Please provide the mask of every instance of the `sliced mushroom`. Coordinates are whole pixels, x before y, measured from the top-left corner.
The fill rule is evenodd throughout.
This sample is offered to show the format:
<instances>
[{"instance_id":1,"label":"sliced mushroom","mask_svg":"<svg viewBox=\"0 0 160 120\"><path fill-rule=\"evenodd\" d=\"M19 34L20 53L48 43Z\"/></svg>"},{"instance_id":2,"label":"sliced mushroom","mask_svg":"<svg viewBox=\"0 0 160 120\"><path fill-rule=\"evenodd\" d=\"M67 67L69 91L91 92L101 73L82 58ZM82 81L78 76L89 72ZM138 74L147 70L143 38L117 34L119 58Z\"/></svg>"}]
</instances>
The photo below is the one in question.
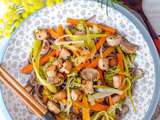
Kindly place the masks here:
<instances>
[{"instance_id":1,"label":"sliced mushroom","mask_svg":"<svg viewBox=\"0 0 160 120\"><path fill-rule=\"evenodd\" d=\"M102 70L108 70L109 66L109 62L108 59L104 58L101 58L98 63L98 67Z\"/></svg>"},{"instance_id":2,"label":"sliced mushroom","mask_svg":"<svg viewBox=\"0 0 160 120\"><path fill-rule=\"evenodd\" d=\"M50 46L49 41L48 40L44 40L42 47L41 54L42 55L46 54L49 50Z\"/></svg>"},{"instance_id":3,"label":"sliced mushroom","mask_svg":"<svg viewBox=\"0 0 160 120\"><path fill-rule=\"evenodd\" d=\"M83 80L83 82L81 88L85 93L86 94L93 94L94 93L93 82L94 81L87 80Z\"/></svg>"},{"instance_id":4,"label":"sliced mushroom","mask_svg":"<svg viewBox=\"0 0 160 120\"><path fill-rule=\"evenodd\" d=\"M72 68L72 63L69 61L67 61L63 63L63 66L60 70L60 72L65 72L63 73L69 74L71 72Z\"/></svg>"},{"instance_id":5,"label":"sliced mushroom","mask_svg":"<svg viewBox=\"0 0 160 120\"><path fill-rule=\"evenodd\" d=\"M35 33L35 38L38 40L44 40L48 37L47 32L47 31L43 29L44 30L37 30Z\"/></svg>"},{"instance_id":6,"label":"sliced mushroom","mask_svg":"<svg viewBox=\"0 0 160 120\"><path fill-rule=\"evenodd\" d=\"M59 86L63 84L64 82L64 78L63 74L59 73L57 73L55 77L48 77L48 80L47 78L48 83L54 84L55 86Z\"/></svg>"},{"instance_id":7,"label":"sliced mushroom","mask_svg":"<svg viewBox=\"0 0 160 120\"><path fill-rule=\"evenodd\" d=\"M118 75L114 75L116 76L113 76L113 84L114 88L120 88L122 81L122 77Z\"/></svg>"},{"instance_id":8,"label":"sliced mushroom","mask_svg":"<svg viewBox=\"0 0 160 120\"><path fill-rule=\"evenodd\" d=\"M118 34L114 35L113 35L106 38L107 42L109 46L118 46L121 42L123 38Z\"/></svg>"},{"instance_id":9,"label":"sliced mushroom","mask_svg":"<svg viewBox=\"0 0 160 120\"><path fill-rule=\"evenodd\" d=\"M63 90L59 92L54 95L54 101L57 102L62 101L67 98L67 94L66 91Z\"/></svg>"},{"instance_id":10,"label":"sliced mushroom","mask_svg":"<svg viewBox=\"0 0 160 120\"><path fill-rule=\"evenodd\" d=\"M140 79L144 74L143 70L138 68L133 68L131 72L133 77L137 79Z\"/></svg>"},{"instance_id":11,"label":"sliced mushroom","mask_svg":"<svg viewBox=\"0 0 160 120\"><path fill-rule=\"evenodd\" d=\"M136 52L138 48L138 46L132 43L127 40L122 40L120 46L124 52L132 54L132 53L136 53Z\"/></svg>"},{"instance_id":12,"label":"sliced mushroom","mask_svg":"<svg viewBox=\"0 0 160 120\"><path fill-rule=\"evenodd\" d=\"M62 68L62 61L63 60L59 59L55 61L54 60L53 65L55 65L56 66L58 70Z\"/></svg>"},{"instance_id":13,"label":"sliced mushroom","mask_svg":"<svg viewBox=\"0 0 160 120\"><path fill-rule=\"evenodd\" d=\"M93 81L95 81L99 79L100 78L100 74L99 73L96 69L90 68L85 68L87 69L83 69L81 72L81 77L86 80Z\"/></svg>"},{"instance_id":14,"label":"sliced mushroom","mask_svg":"<svg viewBox=\"0 0 160 120\"><path fill-rule=\"evenodd\" d=\"M71 55L71 54L67 49L63 48L60 52L60 53L59 57L65 60L69 58Z\"/></svg>"},{"instance_id":15,"label":"sliced mushroom","mask_svg":"<svg viewBox=\"0 0 160 120\"><path fill-rule=\"evenodd\" d=\"M55 114L59 114L61 112L59 106L55 103L54 102L49 100L47 103L47 106L49 110Z\"/></svg>"},{"instance_id":16,"label":"sliced mushroom","mask_svg":"<svg viewBox=\"0 0 160 120\"><path fill-rule=\"evenodd\" d=\"M74 88L71 92L71 97L73 101L75 101L81 96L81 92L80 91L76 89L75 91Z\"/></svg>"},{"instance_id":17,"label":"sliced mushroom","mask_svg":"<svg viewBox=\"0 0 160 120\"><path fill-rule=\"evenodd\" d=\"M47 69L47 73L46 71L48 77L51 78L55 77L57 73L56 66L55 65L51 65L53 66L49 66Z\"/></svg>"}]
</instances>

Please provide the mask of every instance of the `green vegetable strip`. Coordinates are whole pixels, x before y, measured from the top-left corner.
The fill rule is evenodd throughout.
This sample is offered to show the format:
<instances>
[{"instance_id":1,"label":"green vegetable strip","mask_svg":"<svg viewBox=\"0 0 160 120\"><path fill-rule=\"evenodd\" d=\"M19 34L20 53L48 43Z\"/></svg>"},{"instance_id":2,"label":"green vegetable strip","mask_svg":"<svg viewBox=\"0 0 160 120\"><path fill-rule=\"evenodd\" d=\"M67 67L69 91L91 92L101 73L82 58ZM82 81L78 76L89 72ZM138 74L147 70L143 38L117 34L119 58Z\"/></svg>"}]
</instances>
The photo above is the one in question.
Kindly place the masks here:
<instances>
[{"instance_id":1,"label":"green vegetable strip","mask_svg":"<svg viewBox=\"0 0 160 120\"><path fill-rule=\"evenodd\" d=\"M72 106L72 101L70 91L70 79L67 79L66 85L67 93L67 106L66 110L68 115L69 115L71 106Z\"/></svg>"},{"instance_id":2,"label":"green vegetable strip","mask_svg":"<svg viewBox=\"0 0 160 120\"><path fill-rule=\"evenodd\" d=\"M47 83L47 80L43 79L40 73L40 68L39 64L40 54L42 43L42 41L36 40L35 40L33 49L32 50L32 62L34 70L36 74L36 76L41 84L47 87L50 91L54 93L57 92L56 87L54 85Z\"/></svg>"},{"instance_id":3,"label":"green vegetable strip","mask_svg":"<svg viewBox=\"0 0 160 120\"><path fill-rule=\"evenodd\" d=\"M135 106L133 98L131 93L131 89L129 89L128 92L128 94L130 98L131 103L133 107L135 113L137 111Z\"/></svg>"}]
</instances>

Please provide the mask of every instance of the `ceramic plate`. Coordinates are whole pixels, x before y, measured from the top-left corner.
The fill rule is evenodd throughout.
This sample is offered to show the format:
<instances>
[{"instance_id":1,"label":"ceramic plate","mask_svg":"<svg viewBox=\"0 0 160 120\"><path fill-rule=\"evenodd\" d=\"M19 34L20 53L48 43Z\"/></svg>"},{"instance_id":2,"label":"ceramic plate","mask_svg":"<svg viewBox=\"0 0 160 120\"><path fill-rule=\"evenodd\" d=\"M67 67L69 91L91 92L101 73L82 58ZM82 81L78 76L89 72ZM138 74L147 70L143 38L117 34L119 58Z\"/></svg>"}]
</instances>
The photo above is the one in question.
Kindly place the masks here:
<instances>
[{"instance_id":1,"label":"ceramic plate","mask_svg":"<svg viewBox=\"0 0 160 120\"><path fill-rule=\"evenodd\" d=\"M66 26L65 22L68 17L75 18L88 18L94 15L97 15L93 22L99 23L103 23L116 29L130 41L140 46L140 48L137 52L136 62L139 66L139 67L143 69L145 74L143 78L137 81L135 85L133 98L136 104L137 112L134 112L129 99L126 100L126 103L130 105L130 110L126 116L125 116L124 120L139 120L146 119L144 120L150 119L157 103L159 94L158 89L157 90L159 83L158 79L159 69L159 64L157 54L151 38L146 30L140 22L136 18L123 8L117 5L116 4L115 8L109 7L108 10L108 16L106 13L106 9L104 5L101 9L100 3L94 1L78 0L72 0L74 1L66 2L63 4L54 6L50 8L44 8L34 14L25 21L15 32L12 36L3 60L3 66L23 85L25 85L28 79L29 75L24 75L19 72L20 68L26 64L34 40L33 31L38 28L42 28L53 27L60 23ZM2 85L2 94L9 113L13 120L39 120L36 116L28 111L25 105L20 101L18 97L11 92L8 88Z\"/></svg>"}]
</instances>

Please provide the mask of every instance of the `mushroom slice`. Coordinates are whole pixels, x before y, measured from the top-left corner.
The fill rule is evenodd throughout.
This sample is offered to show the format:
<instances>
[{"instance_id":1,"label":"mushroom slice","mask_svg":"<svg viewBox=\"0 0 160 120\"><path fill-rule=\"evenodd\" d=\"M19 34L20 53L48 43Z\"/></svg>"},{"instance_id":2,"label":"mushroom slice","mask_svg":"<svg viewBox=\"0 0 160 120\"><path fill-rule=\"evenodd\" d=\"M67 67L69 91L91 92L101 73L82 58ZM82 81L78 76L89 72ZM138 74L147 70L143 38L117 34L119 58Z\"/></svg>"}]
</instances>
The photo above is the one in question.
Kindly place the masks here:
<instances>
[{"instance_id":1,"label":"mushroom slice","mask_svg":"<svg viewBox=\"0 0 160 120\"><path fill-rule=\"evenodd\" d=\"M59 59L55 61L54 60L53 65L54 65L59 69L61 69L62 65L62 61L63 60Z\"/></svg>"},{"instance_id":2,"label":"mushroom slice","mask_svg":"<svg viewBox=\"0 0 160 120\"><path fill-rule=\"evenodd\" d=\"M118 34L114 35L113 35L106 38L107 42L109 46L118 46L121 42L123 38Z\"/></svg>"},{"instance_id":3,"label":"mushroom slice","mask_svg":"<svg viewBox=\"0 0 160 120\"><path fill-rule=\"evenodd\" d=\"M122 77L118 75L114 75L116 76L113 76L113 84L114 88L120 88L122 81Z\"/></svg>"},{"instance_id":4,"label":"mushroom slice","mask_svg":"<svg viewBox=\"0 0 160 120\"><path fill-rule=\"evenodd\" d=\"M41 30L37 30L35 33L35 38L38 40L44 40L48 37L47 32L47 31L43 29Z\"/></svg>"},{"instance_id":5,"label":"mushroom slice","mask_svg":"<svg viewBox=\"0 0 160 120\"><path fill-rule=\"evenodd\" d=\"M63 73L69 74L71 72L72 68L72 63L69 61L67 61L63 63L63 66L60 70L60 72L65 72Z\"/></svg>"},{"instance_id":6,"label":"mushroom slice","mask_svg":"<svg viewBox=\"0 0 160 120\"><path fill-rule=\"evenodd\" d=\"M85 68L87 69L83 69L81 72L81 77L86 80L93 81L95 81L99 79L100 78L100 74L99 73L96 69L90 68Z\"/></svg>"},{"instance_id":7,"label":"mushroom slice","mask_svg":"<svg viewBox=\"0 0 160 120\"><path fill-rule=\"evenodd\" d=\"M81 84L83 84L81 88L85 93L86 94L93 94L94 93L93 82L94 81L87 80L83 80L83 83Z\"/></svg>"},{"instance_id":8,"label":"mushroom slice","mask_svg":"<svg viewBox=\"0 0 160 120\"><path fill-rule=\"evenodd\" d=\"M120 46L124 52L132 54L132 53L136 53L136 52L138 48L138 46L132 43L127 40L122 40Z\"/></svg>"},{"instance_id":9,"label":"mushroom slice","mask_svg":"<svg viewBox=\"0 0 160 120\"><path fill-rule=\"evenodd\" d=\"M67 49L63 48L62 49L60 52L60 53L59 57L65 60L69 58L71 55L71 54Z\"/></svg>"},{"instance_id":10,"label":"mushroom slice","mask_svg":"<svg viewBox=\"0 0 160 120\"><path fill-rule=\"evenodd\" d=\"M64 78L63 74L59 73L58 74L57 73L55 77L48 77L48 80L46 80L50 83L54 84L55 86L59 86L63 84L64 80Z\"/></svg>"},{"instance_id":11,"label":"mushroom slice","mask_svg":"<svg viewBox=\"0 0 160 120\"><path fill-rule=\"evenodd\" d=\"M67 98L67 94L66 91L63 90L59 92L54 95L54 101L57 102L62 101Z\"/></svg>"},{"instance_id":12,"label":"mushroom slice","mask_svg":"<svg viewBox=\"0 0 160 120\"><path fill-rule=\"evenodd\" d=\"M46 71L48 77L52 77L52 78L56 76L57 72L56 67L55 65L51 65L53 66L49 66L47 69L47 73Z\"/></svg>"},{"instance_id":13,"label":"mushroom slice","mask_svg":"<svg viewBox=\"0 0 160 120\"><path fill-rule=\"evenodd\" d=\"M101 58L98 63L98 67L102 70L107 70L109 67L109 63L108 59L104 58Z\"/></svg>"},{"instance_id":14,"label":"mushroom slice","mask_svg":"<svg viewBox=\"0 0 160 120\"><path fill-rule=\"evenodd\" d=\"M49 100L47 103L47 106L50 111L56 114L59 114L61 112L59 106L55 103L54 102Z\"/></svg>"}]
</instances>

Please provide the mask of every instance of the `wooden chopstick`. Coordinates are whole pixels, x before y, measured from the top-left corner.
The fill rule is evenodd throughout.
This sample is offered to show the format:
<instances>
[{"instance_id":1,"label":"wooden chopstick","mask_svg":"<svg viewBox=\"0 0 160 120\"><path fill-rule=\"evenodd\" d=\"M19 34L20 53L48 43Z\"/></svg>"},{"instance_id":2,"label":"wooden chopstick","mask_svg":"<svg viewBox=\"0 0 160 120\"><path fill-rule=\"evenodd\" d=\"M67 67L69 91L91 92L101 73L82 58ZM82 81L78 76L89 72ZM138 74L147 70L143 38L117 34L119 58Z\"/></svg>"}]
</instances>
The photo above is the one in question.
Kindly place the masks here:
<instances>
[{"instance_id":1,"label":"wooden chopstick","mask_svg":"<svg viewBox=\"0 0 160 120\"><path fill-rule=\"evenodd\" d=\"M34 99L20 84L21 83L19 83L6 71L0 66L0 78L4 84L5 84L17 94L23 101L37 116L42 117L47 113L47 109L45 108Z\"/></svg>"}]
</instances>

